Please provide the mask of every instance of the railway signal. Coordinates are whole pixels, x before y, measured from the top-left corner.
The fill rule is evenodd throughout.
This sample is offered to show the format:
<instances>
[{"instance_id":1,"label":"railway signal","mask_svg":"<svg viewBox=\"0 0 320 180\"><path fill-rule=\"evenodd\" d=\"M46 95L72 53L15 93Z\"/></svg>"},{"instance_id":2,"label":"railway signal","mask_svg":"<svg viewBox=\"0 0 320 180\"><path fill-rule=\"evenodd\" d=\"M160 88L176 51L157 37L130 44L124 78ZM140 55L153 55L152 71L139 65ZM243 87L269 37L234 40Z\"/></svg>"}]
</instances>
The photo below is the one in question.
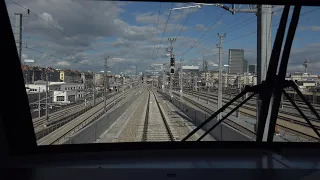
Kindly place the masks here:
<instances>
[{"instance_id":1,"label":"railway signal","mask_svg":"<svg viewBox=\"0 0 320 180\"><path fill-rule=\"evenodd\" d=\"M168 38L168 39L170 42L170 67L171 65L170 72L170 76L171 76L170 80L171 80L173 79L174 70L175 60L173 50L173 42L177 41L176 40L176 38ZM174 84L170 81L170 95L172 98L172 84Z\"/></svg>"},{"instance_id":2,"label":"railway signal","mask_svg":"<svg viewBox=\"0 0 320 180\"><path fill-rule=\"evenodd\" d=\"M170 60L170 66L173 67L175 66L175 58L173 56Z\"/></svg>"},{"instance_id":3,"label":"railway signal","mask_svg":"<svg viewBox=\"0 0 320 180\"><path fill-rule=\"evenodd\" d=\"M170 72L172 74L174 74L174 67L171 67Z\"/></svg>"}]
</instances>

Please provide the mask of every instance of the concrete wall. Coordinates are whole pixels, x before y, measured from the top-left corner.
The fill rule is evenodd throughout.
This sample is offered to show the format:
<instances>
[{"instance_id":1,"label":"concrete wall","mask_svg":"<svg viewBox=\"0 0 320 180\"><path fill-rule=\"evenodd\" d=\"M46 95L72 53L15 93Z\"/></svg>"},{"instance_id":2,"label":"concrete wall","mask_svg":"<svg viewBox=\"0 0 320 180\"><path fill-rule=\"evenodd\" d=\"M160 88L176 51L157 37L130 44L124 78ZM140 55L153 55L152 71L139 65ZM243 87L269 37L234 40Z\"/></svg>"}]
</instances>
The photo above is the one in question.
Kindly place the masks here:
<instances>
[{"instance_id":1,"label":"concrete wall","mask_svg":"<svg viewBox=\"0 0 320 180\"><path fill-rule=\"evenodd\" d=\"M212 131L211 130L210 135L218 141L252 141L251 138L235 129L226 124L223 123L218 126ZM199 125L209 117L211 116L210 114L200 111L196 110L192 107L180 101L179 99L173 98L172 103L176 106L182 111L191 119L192 119L192 123L196 125L197 126ZM205 130L205 131L211 128L217 121L215 118L201 129ZM166 95L166 98L169 99L170 97Z\"/></svg>"},{"instance_id":2,"label":"concrete wall","mask_svg":"<svg viewBox=\"0 0 320 180\"><path fill-rule=\"evenodd\" d=\"M86 127L77 133L68 141L63 144L77 144L90 143L94 143L97 139L99 137L120 117L138 98L141 94L139 93L131 97L127 102L120 106L109 112L105 115L98 119L94 122L90 124Z\"/></svg>"}]
</instances>

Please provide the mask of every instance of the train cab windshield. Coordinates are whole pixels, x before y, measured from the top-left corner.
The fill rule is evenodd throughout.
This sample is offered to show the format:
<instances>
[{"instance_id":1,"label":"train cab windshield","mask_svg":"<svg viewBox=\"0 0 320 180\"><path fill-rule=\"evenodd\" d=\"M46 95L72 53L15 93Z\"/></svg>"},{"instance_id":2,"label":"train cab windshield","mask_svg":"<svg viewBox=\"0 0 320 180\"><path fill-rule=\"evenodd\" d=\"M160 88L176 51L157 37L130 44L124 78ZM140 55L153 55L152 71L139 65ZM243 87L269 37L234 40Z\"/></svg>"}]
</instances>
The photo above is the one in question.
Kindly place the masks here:
<instances>
[{"instance_id":1,"label":"train cab windshield","mask_svg":"<svg viewBox=\"0 0 320 180\"><path fill-rule=\"evenodd\" d=\"M17 127L21 132L32 125L37 146L52 145L102 143L170 142L211 141L271 142L288 143L295 142L318 143L320 138L320 102L319 83L320 63L318 63L320 42L320 23L317 18L320 13L319 7L311 6L221 4L161 2L93 1L31 1L5 0L10 26L9 37L14 38L16 54L14 59L19 65L16 71L21 77L22 101L26 100L29 105L24 119L25 127Z\"/></svg>"}]
</instances>

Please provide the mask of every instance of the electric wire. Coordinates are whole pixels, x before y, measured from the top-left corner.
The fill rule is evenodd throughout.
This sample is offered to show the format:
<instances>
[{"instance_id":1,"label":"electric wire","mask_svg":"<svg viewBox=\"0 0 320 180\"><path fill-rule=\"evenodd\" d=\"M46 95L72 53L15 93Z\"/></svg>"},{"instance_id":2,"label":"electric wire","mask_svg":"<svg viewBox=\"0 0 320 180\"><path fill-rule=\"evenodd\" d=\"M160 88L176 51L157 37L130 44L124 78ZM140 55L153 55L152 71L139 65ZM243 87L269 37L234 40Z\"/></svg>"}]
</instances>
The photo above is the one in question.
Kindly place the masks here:
<instances>
[{"instance_id":1,"label":"electric wire","mask_svg":"<svg viewBox=\"0 0 320 180\"><path fill-rule=\"evenodd\" d=\"M252 32L251 32L247 34L241 36L228 40L223 43L225 43L240 39L256 33L258 32L256 31ZM300 17L307 14L320 9L320 6L319 8L315 8L306 12L302 13L300 16ZM279 25L280 23L281 22L277 23L271 26L274 26L272 27ZM277 11L274 12L277 12L281 10L283 9L281 9ZM210 49L212 49L211 47Z\"/></svg>"},{"instance_id":2,"label":"electric wire","mask_svg":"<svg viewBox=\"0 0 320 180\"><path fill-rule=\"evenodd\" d=\"M240 19L247 15L248 14L243 14L243 15L239 17L230 23L225 26L219 30L217 31L220 32L221 32L221 31L229 26L235 22L236 22Z\"/></svg>"},{"instance_id":3,"label":"electric wire","mask_svg":"<svg viewBox=\"0 0 320 180\"><path fill-rule=\"evenodd\" d=\"M33 48L27 47L22 46L22 48L24 48L32 50L40 53L45 55L53 57L66 61L71 61L66 59L65 59L55 55L48 53L46 53L44 52Z\"/></svg>"},{"instance_id":4,"label":"electric wire","mask_svg":"<svg viewBox=\"0 0 320 180\"><path fill-rule=\"evenodd\" d=\"M186 23L189 21L190 17L192 14L194 10L194 8L190 9L190 10L187 15L185 20L179 32L176 37L176 41L173 42L173 45L176 43L178 38L180 34L184 28ZM167 57L163 57L162 61L165 61L163 60Z\"/></svg>"},{"instance_id":5,"label":"electric wire","mask_svg":"<svg viewBox=\"0 0 320 180\"><path fill-rule=\"evenodd\" d=\"M171 31L174 32L177 27L180 23L181 22L179 22L184 12L184 10L182 10L179 17L173 30Z\"/></svg>"},{"instance_id":6,"label":"electric wire","mask_svg":"<svg viewBox=\"0 0 320 180\"><path fill-rule=\"evenodd\" d=\"M155 55L154 52L155 54L156 44L156 40L158 29L159 21L160 17L160 13L162 4L162 2L159 2L158 19L157 17L157 21L156 30L154 37L154 46L152 56L155 61L156 57L153 55Z\"/></svg>"},{"instance_id":7,"label":"electric wire","mask_svg":"<svg viewBox=\"0 0 320 180\"><path fill-rule=\"evenodd\" d=\"M237 24L233 26L228 28L229 29L224 30L224 32L230 31L231 30L232 32L232 29L238 26L243 24L244 23L249 21L254 18L256 17L254 16L251 17L242 22L238 23ZM256 20L250 23L251 24L254 22L256 22Z\"/></svg>"},{"instance_id":8,"label":"electric wire","mask_svg":"<svg viewBox=\"0 0 320 180\"><path fill-rule=\"evenodd\" d=\"M176 35L177 39L181 33L182 32L184 28L186 23L189 21L190 17L192 14L194 10L194 8L191 8L193 9L189 9L191 10L189 11L185 20L177 36ZM176 42L175 40L174 44Z\"/></svg>"},{"instance_id":9,"label":"electric wire","mask_svg":"<svg viewBox=\"0 0 320 180\"><path fill-rule=\"evenodd\" d=\"M226 11L223 11L217 19L210 27L211 28L208 28L202 36L191 46L188 50L183 53L182 52L181 58L183 56L188 52L202 39L212 28L220 19L224 14Z\"/></svg>"},{"instance_id":10,"label":"electric wire","mask_svg":"<svg viewBox=\"0 0 320 180\"><path fill-rule=\"evenodd\" d=\"M22 5L18 3L11 0L8 0L11 2L18 6L19 6L24 9L28 10L29 12L37 17L41 20L43 21L50 26L66 36L79 44L85 47L86 47L88 46L83 43L77 40L66 33L64 32L60 29L47 21L42 18L34 12ZM94 49L94 48L90 47L90 49L96 52L100 52Z\"/></svg>"},{"instance_id":11,"label":"electric wire","mask_svg":"<svg viewBox=\"0 0 320 180\"><path fill-rule=\"evenodd\" d=\"M159 50L160 46L162 43L163 37L165 32L170 18L172 11L171 9L173 8L174 3L172 3L170 11L169 12L169 13L165 26L164 30L162 34L161 40L160 41L160 45L158 45L156 56L157 58Z\"/></svg>"}]
</instances>

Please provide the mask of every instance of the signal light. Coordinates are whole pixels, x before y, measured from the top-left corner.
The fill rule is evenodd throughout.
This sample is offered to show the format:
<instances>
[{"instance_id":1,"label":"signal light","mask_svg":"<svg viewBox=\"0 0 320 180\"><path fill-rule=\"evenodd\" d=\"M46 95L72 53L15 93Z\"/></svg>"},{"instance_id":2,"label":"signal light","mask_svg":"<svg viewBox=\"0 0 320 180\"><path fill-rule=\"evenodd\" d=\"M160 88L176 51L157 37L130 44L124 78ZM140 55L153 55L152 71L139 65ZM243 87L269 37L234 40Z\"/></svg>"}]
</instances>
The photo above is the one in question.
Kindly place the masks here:
<instances>
[{"instance_id":1,"label":"signal light","mask_svg":"<svg viewBox=\"0 0 320 180\"><path fill-rule=\"evenodd\" d=\"M171 71L171 74L174 74L174 69L171 69L170 73Z\"/></svg>"},{"instance_id":2,"label":"signal light","mask_svg":"<svg viewBox=\"0 0 320 180\"><path fill-rule=\"evenodd\" d=\"M175 58L171 58L170 61L170 66L175 66Z\"/></svg>"}]
</instances>

